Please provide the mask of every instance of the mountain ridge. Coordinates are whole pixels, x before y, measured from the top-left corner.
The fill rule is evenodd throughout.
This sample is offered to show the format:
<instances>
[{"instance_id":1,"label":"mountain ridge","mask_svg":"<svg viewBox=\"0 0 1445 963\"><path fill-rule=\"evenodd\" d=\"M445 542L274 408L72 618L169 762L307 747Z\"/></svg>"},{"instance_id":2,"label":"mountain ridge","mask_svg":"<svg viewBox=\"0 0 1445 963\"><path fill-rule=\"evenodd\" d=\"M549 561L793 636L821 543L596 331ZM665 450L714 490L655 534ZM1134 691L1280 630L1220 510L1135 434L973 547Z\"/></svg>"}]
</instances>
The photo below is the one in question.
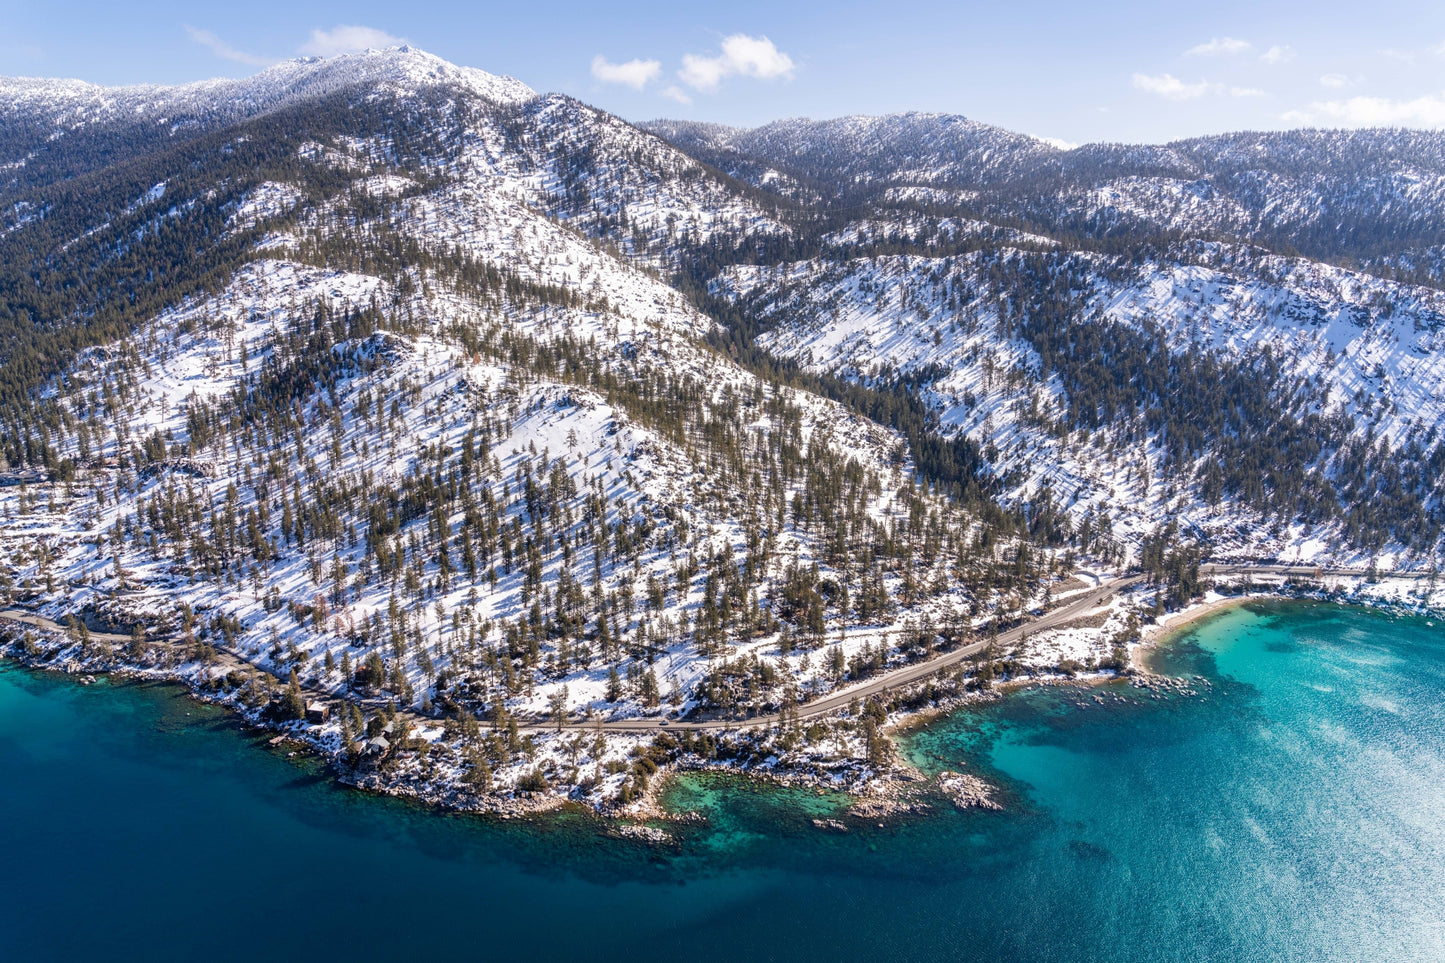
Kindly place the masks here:
<instances>
[{"instance_id":1,"label":"mountain ridge","mask_svg":"<svg viewBox=\"0 0 1445 963\"><path fill-rule=\"evenodd\" d=\"M43 107L46 95L60 101L88 100L92 107L106 109L112 117L122 110L152 115L200 101L214 110L224 105L259 105L264 110L327 94L354 84L456 84L477 95L502 102L523 102L538 93L514 78L456 65L414 47L404 44L329 57L303 57L282 61L248 77L210 79L171 85L146 83L107 86L79 80L0 76L0 102L18 114L23 106Z\"/></svg>"}]
</instances>

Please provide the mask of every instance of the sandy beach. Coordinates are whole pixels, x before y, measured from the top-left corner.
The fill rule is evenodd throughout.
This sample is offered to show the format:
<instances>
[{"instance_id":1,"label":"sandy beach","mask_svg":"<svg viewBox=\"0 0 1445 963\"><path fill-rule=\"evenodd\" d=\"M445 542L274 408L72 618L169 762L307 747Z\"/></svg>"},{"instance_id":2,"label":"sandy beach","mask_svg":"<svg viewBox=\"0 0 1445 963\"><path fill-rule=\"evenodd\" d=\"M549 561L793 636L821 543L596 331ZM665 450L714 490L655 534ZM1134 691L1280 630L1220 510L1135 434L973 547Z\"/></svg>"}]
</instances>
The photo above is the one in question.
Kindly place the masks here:
<instances>
[{"instance_id":1,"label":"sandy beach","mask_svg":"<svg viewBox=\"0 0 1445 963\"><path fill-rule=\"evenodd\" d=\"M1129 648L1130 664L1133 669L1143 672L1153 672L1147 662L1147 653L1154 650L1158 644L1184 628L1217 612L1246 603L1255 597L1247 595L1235 596L1222 596L1210 591L1202 602L1165 616L1158 622L1143 629L1141 642Z\"/></svg>"}]
</instances>

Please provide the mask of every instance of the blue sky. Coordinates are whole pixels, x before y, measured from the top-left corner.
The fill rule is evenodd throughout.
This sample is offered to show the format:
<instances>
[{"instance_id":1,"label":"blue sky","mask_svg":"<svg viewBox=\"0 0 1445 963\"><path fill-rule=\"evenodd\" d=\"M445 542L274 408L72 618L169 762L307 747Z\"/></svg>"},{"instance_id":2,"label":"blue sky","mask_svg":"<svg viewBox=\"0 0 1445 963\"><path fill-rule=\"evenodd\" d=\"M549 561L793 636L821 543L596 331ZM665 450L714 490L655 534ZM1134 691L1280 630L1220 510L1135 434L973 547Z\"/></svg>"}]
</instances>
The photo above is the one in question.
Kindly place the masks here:
<instances>
[{"instance_id":1,"label":"blue sky","mask_svg":"<svg viewBox=\"0 0 1445 963\"><path fill-rule=\"evenodd\" d=\"M1368 4L1323 2L1179 4L1047 2L946 3L923 0L880 2L679 4L674 2L552 3L318 3L259 0L221 5L141 0L124 3L0 0L0 75L71 76L103 84L182 81L253 73L272 60L398 38L460 64L515 76L541 91L563 91L636 121L667 115L751 126L781 117L924 110L958 113L1027 133L1069 141L1153 141L1244 128L1389 125L1445 128L1445 3L1385 0Z\"/></svg>"}]
</instances>

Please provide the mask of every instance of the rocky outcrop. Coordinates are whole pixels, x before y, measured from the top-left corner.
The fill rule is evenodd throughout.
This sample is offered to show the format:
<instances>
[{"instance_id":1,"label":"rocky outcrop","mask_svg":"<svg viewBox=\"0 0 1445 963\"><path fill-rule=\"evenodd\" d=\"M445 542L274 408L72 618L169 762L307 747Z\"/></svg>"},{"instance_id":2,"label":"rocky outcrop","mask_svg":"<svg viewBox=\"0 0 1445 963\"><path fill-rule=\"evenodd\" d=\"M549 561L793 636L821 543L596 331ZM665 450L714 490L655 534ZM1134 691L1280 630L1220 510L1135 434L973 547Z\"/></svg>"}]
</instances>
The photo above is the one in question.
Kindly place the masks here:
<instances>
[{"instance_id":1,"label":"rocky outcrop","mask_svg":"<svg viewBox=\"0 0 1445 963\"><path fill-rule=\"evenodd\" d=\"M959 810L977 809L1002 810L1003 806L995 799L995 788L981 778L967 774L949 771L944 771L937 778L937 787Z\"/></svg>"}]
</instances>

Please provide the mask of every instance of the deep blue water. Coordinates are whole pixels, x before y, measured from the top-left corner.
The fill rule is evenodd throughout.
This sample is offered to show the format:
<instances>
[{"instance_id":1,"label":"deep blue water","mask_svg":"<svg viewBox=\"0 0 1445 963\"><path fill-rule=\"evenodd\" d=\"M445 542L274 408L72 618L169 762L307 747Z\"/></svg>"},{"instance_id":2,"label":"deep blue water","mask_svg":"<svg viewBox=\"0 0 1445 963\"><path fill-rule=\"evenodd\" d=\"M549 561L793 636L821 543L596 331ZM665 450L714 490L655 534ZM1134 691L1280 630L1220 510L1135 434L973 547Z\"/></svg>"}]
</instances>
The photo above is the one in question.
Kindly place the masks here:
<instances>
[{"instance_id":1,"label":"deep blue water","mask_svg":"<svg viewBox=\"0 0 1445 963\"><path fill-rule=\"evenodd\" d=\"M1323 605L1277 604L1227 611L1161 651L1157 668L1212 680L1195 694L1158 698L1123 685L1029 689L934 725L908 739L904 749L925 767L979 770L1005 787L1006 813L957 813L947 806L903 825L835 836L813 830L810 818L832 812L833 800L717 778L685 780L673 794L674 805L705 810L710 823L684 831L678 848L657 848L606 838L598 824L580 815L521 824L445 815L339 788L312 762L275 753L220 712L192 703L167 686L90 685L0 664L0 960L338 959L801 960L1445 960L1445 631L1421 621Z\"/></svg>"}]
</instances>

